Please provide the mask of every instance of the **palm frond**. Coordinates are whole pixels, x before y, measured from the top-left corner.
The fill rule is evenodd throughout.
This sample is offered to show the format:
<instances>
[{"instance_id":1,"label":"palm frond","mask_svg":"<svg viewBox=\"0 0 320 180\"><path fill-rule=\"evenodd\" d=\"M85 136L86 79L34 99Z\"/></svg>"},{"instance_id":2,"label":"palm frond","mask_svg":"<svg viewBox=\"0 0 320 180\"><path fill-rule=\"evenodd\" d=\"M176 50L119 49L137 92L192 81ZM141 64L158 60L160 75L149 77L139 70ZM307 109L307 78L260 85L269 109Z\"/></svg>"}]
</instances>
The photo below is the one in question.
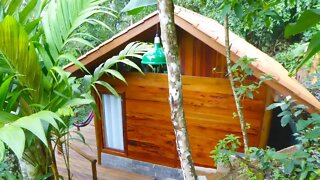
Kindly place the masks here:
<instances>
[{"instance_id":1,"label":"palm frond","mask_svg":"<svg viewBox=\"0 0 320 180\"><path fill-rule=\"evenodd\" d=\"M94 72L93 76L85 76L84 80L85 80L86 84L90 84L91 82L91 86L96 92L99 96L99 94L95 85L96 84L103 86L113 94L118 96L118 94L114 88L109 84L105 82L99 80L101 76L105 75L104 74L112 76L126 83L125 78L117 71L112 69L116 64L121 63L126 64L126 65L135 69L142 73L141 69L133 62L127 58L131 57L140 58L141 60L142 54L143 54L152 48L152 45L151 45L147 43L139 42L132 42L127 45L124 50L120 51L119 55L114 56L109 59L104 63L100 64L94 71Z\"/></svg>"},{"instance_id":2,"label":"palm frond","mask_svg":"<svg viewBox=\"0 0 320 180\"><path fill-rule=\"evenodd\" d=\"M4 126L0 128L0 142L6 143L8 147L15 153L18 158L21 158L23 154L25 146L25 135L24 130L28 130L29 131L42 141L46 146L47 144L47 139L45 134L46 130L43 125L43 123L47 123L51 125L56 128L58 128L57 123L58 122L59 122L63 124L65 123L54 113L49 111L40 111L40 112L27 116L20 118L15 121Z\"/></svg>"},{"instance_id":3,"label":"palm frond","mask_svg":"<svg viewBox=\"0 0 320 180\"><path fill-rule=\"evenodd\" d=\"M43 19L43 23L44 31L49 48L50 53L54 60L57 61L59 56L66 45L69 42L75 41L80 42L83 44L91 46L89 42L84 40L81 36L77 36L73 35L76 29L86 22L93 22L98 23L103 26L108 27L104 23L93 18L91 16L98 13L104 13L112 15L112 12L106 9L99 6L98 5L106 1L104 0L100 1L92 0L67 0L69 1L61 0L51 1L47 8L44 12Z\"/></svg>"},{"instance_id":4,"label":"palm frond","mask_svg":"<svg viewBox=\"0 0 320 180\"><path fill-rule=\"evenodd\" d=\"M38 101L40 97L42 97L41 91L43 83L42 83L44 78L41 69L35 49L32 43L30 43L28 35L22 26L18 23L14 17L10 16L6 16L4 20L0 24L0 37L4 37L0 39L0 54L2 54L2 61L6 63L11 69L11 71L19 75L17 78L19 79L20 83L33 90L31 93L35 101Z\"/></svg>"}]
</instances>

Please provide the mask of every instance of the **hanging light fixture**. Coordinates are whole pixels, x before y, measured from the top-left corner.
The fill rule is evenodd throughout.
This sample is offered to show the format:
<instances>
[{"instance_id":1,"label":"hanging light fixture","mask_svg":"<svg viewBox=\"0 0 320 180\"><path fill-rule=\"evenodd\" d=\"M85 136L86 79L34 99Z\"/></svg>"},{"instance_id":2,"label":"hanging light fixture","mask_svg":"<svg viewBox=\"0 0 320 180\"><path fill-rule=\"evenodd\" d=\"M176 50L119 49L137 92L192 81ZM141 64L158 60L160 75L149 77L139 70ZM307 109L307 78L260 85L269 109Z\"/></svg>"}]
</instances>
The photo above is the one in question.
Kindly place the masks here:
<instances>
[{"instance_id":1,"label":"hanging light fixture","mask_svg":"<svg viewBox=\"0 0 320 180\"><path fill-rule=\"evenodd\" d=\"M141 64L142 63L143 64L155 65L159 65L166 64L166 60L163 48L162 48L160 43L160 39L157 33L156 36L154 40L154 48L153 48L143 55Z\"/></svg>"}]
</instances>

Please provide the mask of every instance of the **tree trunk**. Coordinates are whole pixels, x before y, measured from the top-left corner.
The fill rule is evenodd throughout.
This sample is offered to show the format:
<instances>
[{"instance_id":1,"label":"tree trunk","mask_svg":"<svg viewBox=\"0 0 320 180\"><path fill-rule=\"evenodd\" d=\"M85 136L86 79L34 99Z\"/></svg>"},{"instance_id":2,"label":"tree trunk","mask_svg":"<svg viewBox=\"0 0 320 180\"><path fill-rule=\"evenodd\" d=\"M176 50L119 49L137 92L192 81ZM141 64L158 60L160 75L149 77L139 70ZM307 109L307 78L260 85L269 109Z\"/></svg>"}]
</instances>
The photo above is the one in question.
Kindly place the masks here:
<instances>
[{"instance_id":1,"label":"tree trunk","mask_svg":"<svg viewBox=\"0 0 320 180\"><path fill-rule=\"evenodd\" d=\"M171 109L171 117L176 137L176 143L182 170L183 174L185 180L192 180L197 179L197 177L193 163L190 149L187 129L184 114L183 101L182 88L181 71L176 32L174 20L173 8L174 8L172 0L158 0L158 5L160 22L162 43L166 57L168 74L169 92L169 102Z\"/></svg>"},{"instance_id":2,"label":"tree trunk","mask_svg":"<svg viewBox=\"0 0 320 180\"><path fill-rule=\"evenodd\" d=\"M55 154L50 138L48 141L48 145L50 153L52 159L51 160L51 170L53 174L54 180L59 180L59 172L57 166L55 155Z\"/></svg>"},{"instance_id":3,"label":"tree trunk","mask_svg":"<svg viewBox=\"0 0 320 180\"><path fill-rule=\"evenodd\" d=\"M241 104L240 99L236 92L234 80L233 75L231 69L232 66L230 52L229 31L228 15L228 13L225 17L224 21L225 35L225 41L226 55L227 67L228 71L228 75L230 82L233 94L234 97L237 110L238 117L240 121L241 128L243 137L244 146L245 154L247 151L249 146L248 145L248 139L247 135L246 124L244 118Z\"/></svg>"}]
</instances>

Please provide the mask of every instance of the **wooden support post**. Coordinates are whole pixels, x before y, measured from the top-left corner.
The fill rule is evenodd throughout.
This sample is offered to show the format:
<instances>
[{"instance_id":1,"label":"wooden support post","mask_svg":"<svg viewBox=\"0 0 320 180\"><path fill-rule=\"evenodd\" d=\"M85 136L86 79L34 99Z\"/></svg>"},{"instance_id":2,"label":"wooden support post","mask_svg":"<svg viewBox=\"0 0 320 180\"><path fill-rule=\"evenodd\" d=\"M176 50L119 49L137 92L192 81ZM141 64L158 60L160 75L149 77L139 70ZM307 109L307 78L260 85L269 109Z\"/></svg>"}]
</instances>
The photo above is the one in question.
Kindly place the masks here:
<instances>
[{"instance_id":1,"label":"wooden support post","mask_svg":"<svg viewBox=\"0 0 320 180\"><path fill-rule=\"evenodd\" d=\"M268 141L270 130L272 119L272 110L266 110L264 113L263 119L262 122L260 136L260 140L259 147L261 148L265 148L268 142ZM273 104L273 98L272 91L269 87L266 94L266 100L265 107L269 106L272 102Z\"/></svg>"}]
</instances>

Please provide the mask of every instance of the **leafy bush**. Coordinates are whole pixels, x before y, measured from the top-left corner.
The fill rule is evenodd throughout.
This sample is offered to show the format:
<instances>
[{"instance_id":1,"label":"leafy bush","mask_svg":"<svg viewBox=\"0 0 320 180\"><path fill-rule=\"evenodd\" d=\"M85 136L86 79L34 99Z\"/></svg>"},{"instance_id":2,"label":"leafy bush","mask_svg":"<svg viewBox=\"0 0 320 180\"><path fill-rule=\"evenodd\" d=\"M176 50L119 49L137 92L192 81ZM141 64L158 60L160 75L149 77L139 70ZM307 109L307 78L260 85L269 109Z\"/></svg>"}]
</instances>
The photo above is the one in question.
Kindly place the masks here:
<instances>
[{"instance_id":1,"label":"leafy bush","mask_svg":"<svg viewBox=\"0 0 320 180\"><path fill-rule=\"evenodd\" d=\"M290 123L291 121L291 125L294 126L293 129L296 129L295 124L299 120L307 115L307 112L305 111L307 108L306 106L301 104L297 105L294 104L295 100L293 99L289 96L287 96L283 101L276 103L274 103L267 107L266 110L271 110L275 108L280 107L282 111L279 115L278 113L278 117L281 117L281 126L284 127Z\"/></svg>"},{"instance_id":2,"label":"leafy bush","mask_svg":"<svg viewBox=\"0 0 320 180\"><path fill-rule=\"evenodd\" d=\"M314 179L320 177L320 145L319 141L320 131L320 114L312 114L309 118L305 120L301 119L297 122L297 127L298 133L294 134L299 143L296 147L296 152L289 154L277 152L273 149L266 149L266 150L255 148L251 148L250 158L259 159L258 163L258 167L265 172L265 176L270 177L274 179Z\"/></svg>"},{"instance_id":3,"label":"leafy bush","mask_svg":"<svg viewBox=\"0 0 320 180\"><path fill-rule=\"evenodd\" d=\"M243 57L244 58L240 58L231 68L231 71L233 75L234 79L232 80L234 81L236 85L235 89L236 93L240 98L241 99L248 97L247 98L253 99L255 93L259 93L258 90L264 82L272 79L270 75L266 74L260 74L260 76L258 80L252 81L247 81L250 80L254 77L253 72L254 74L254 70L249 66L256 60L251 58Z\"/></svg>"},{"instance_id":4,"label":"leafy bush","mask_svg":"<svg viewBox=\"0 0 320 180\"><path fill-rule=\"evenodd\" d=\"M296 43L294 44L289 46L288 49L278 52L274 57L279 63L289 71L293 71L297 68L303 57L305 50L306 49L308 44L306 43L300 44L302 43Z\"/></svg>"},{"instance_id":5,"label":"leafy bush","mask_svg":"<svg viewBox=\"0 0 320 180\"><path fill-rule=\"evenodd\" d=\"M272 104L267 108L270 109L280 107L283 111L277 116L282 117L281 121L281 125L286 127L291 121L296 129L296 133L294 135L298 143L295 147L294 151L290 153L278 152L271 148L261 149L254 147L249 148L249 150L245 158L243 158L236 156L241 162L239 167L236 167L238 171L239 175L252 179L261 179L261 177L268 179L315 179L320 178L320 114L316 113L310 115L305 112L306 108L304 105L294 105L295 101L290 98L287 98L281 102ZM220 140L219 143L215 148L214 153L218 154L221 152L228 151L228 155L235 155L235 151L230 151L228 146L221 146ZM214 156L215 160L219 158L223 160L228 158L224 157ZM239 139L236 137L232 136L233 139Z\"/></svg>"},{"instance_id":6,"label":"leafy bush","mask_svg":"<svg viewBox=\"0 0 320 180\"><path fill-rule=\"evenodd\" d=\"M238 140L241 138L232 134L228 134L230 135L226 135L226 137L218 142L217 146L214 147L216 148L209 153L213 155L212 156L209 156L214 159L215 164L216 166L219 162L220 163L227 165L230 164L230 160L229 157L234 154L235 154L236 151L235 150L239 148L241 145L240 141Z\"/></svg>"}]
</instances>

